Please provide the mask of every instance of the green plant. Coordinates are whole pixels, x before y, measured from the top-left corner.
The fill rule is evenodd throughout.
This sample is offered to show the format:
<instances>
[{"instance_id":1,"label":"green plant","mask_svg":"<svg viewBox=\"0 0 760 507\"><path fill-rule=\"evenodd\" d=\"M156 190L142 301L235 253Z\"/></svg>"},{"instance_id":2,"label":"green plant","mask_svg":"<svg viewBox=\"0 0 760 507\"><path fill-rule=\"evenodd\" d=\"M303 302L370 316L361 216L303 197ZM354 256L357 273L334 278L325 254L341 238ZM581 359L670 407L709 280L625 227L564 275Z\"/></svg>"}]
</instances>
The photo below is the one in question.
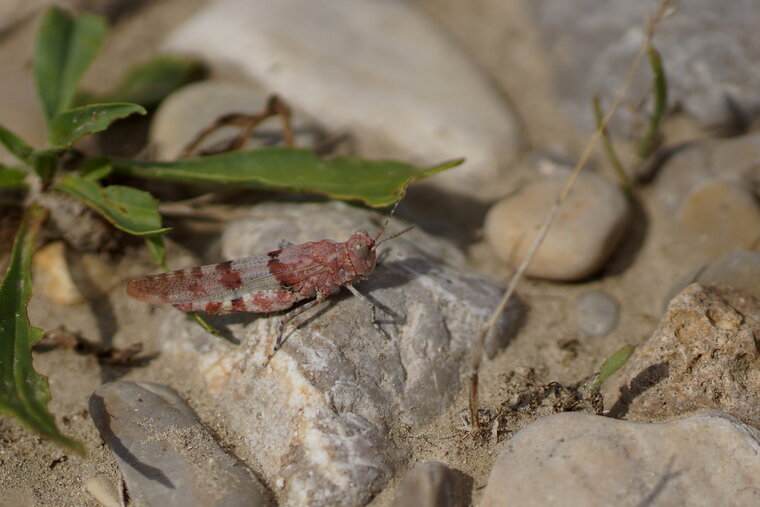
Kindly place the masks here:
<instances>
[{"instance_id":1,"label":"green plant","mask_svg":"<svg viewBox=\"0 0 760 507\"><path fill-rule=\"evenodd\" d=\"M652 75L652 111L648 119L647 128L638 143L636 159L630 172L634 172L636 168L644 164L656 149L660 140L660 127L667 108L668 87L667 80L660 53L659 53L650 42L647 46L648 61ZM633 190L633 184L629 176L629 170L626 170L617 153L606 126L601 125L605 115L598 98L596 96L592 101L597 129L602 135L602 146L613 168L617 174L621 186L628 194Z\"/></svg>"},{"instance_id":2,"label":"green plant","mask_svg":"<svg viewBox=\"0 0 760 507\"><path fill-rule=\"evenodd\" d=\"M589 396L593 396L598 393L604 382L627 362L633 352L634 348L632 345L626 345L607 358L600 368L599 372L595 374L590 382L586 384L584 390Z\"/></svg>"},{"instance_id":3,"label":"green plant","mask_svg":"<svg viewBox=\"0 0 760 507\"><path fill-rule=\"evenodd\" d=\"M154 178L182 182L271 188L318 192L334 198L356 200L375 207L386 206L395 202L409 183L462 163L457 160L424 169L393 161L372 161L355 158L338 158L328 162L321 160L309 150L277 147L226 153L171 162L148 162L103 156L87 159L81 154L64 164L66 155L75 151L73 145L82 137L105 130L115 121L134 114L146 115L145 106L123 100L144 101L146 105L155 105L166 93L190 80L197 66L185 60L161 57L135 68L115 91L99 98L77 91L79 82L95 57L106 34L106 24L101 18L86 14L75 17L53 6L45 14L37 40L33 67L39 96L47 122L48 146L41 148L32 147L7 128L0 126L0 141L20 162L17 168L0 166L0 190L31 188L27 201L34 199L38 192L62 192L80 200L122 232L144 237L153 261L166 269L163 237L170 229L163 227L156 198L144 190L115 184L107 185L102 182L119 172L142 178ZM42 226L46 213L38 204L30 203L18 230L7 270L0 287L0 412L13 415L29 428L80 452L83 446L61 434L46 407L49 395L46 378L36 373L32 367L31 348L43 333L30 325L26 311L31 292L30 262L36 231ZM192 316L208 330L214 332L199 316ZM91 100L106 100L115 102L87 103Z\"/></svg>"}]
</instances>

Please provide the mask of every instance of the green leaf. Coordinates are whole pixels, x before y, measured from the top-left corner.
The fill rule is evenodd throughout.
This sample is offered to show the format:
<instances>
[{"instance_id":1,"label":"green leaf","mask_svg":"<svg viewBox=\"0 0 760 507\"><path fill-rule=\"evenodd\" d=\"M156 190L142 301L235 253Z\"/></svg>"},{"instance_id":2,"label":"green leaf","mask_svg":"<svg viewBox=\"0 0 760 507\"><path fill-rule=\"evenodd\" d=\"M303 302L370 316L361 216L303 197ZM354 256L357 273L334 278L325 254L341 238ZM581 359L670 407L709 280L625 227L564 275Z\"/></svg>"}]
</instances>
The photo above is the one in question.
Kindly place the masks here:
<instances>
[{"instance_id":1,"label":"green leaf","mask_svg":"<svg viewBox=\"0 0 760 507\"><path fill-rule=\"evenodd\" d=\"M93 95L83 94L78 99L79 103L92 102L127 102L139 104L145 107L152 107L157 105L169 94L179 88L199 78L202 73L202 66L195 60L173 56L159 55L134 67L128 73L118 88L111 92L103 95Z\"/></svg>"},{"instance_id":2,"label":"green leaf","mask_svg":"<svg viewBox=\"0 0 760 507\"><path fill-rule=\"evenodd\" d=\"M420 169L402 162L386 160L368 160L351 157L338 158L330 161L320 160L311 150L294 148L271 147L254 150L237 151L172 162L148 162L113 159L114 169L139 177L197 183L213 183L226 185L260 187L317 192L337 199L362 201L371 207L381 207L390 205L397 201L405 185L462 163L464 159L453 160L425 169Z\"/></svg>"},{"instance_id":3,"label":"green leaf","mask_svg":"<svg viewBox=\"0 0 760 507\"><path fill-rule=\"evenodd\" d=\"M149 254L152 260L161 267L165 271L169 271L168 267L166 264L166 249L163 237L162 235L153 235L151 236L146 236L145 239Z\"/></svg>"},{"instance_id":4,"label":"green leaf","mask_svg":"<svg viewBox=\"0 0 760 507\"><path fill-rule=\"evenodd\" d=\"M58 149L69 146L83 136L105 130L110 124L119 119L138 113L143 115L147 112L142 106L135 104L117 103L109 104L94 104L66 110L54 116L49 120L48 127L49 142Z\"/></svg>"},{"instance_id":5,"label":"green leaf","mask_svg":"<svg viewBox=\"0 0 760 507\"><path fill-rule=\"evenodd\" d=\"M30 325L27 313L27 305L31 296L30 266L36 234L45 218L45 213L40 207L29 208L23 221L18 230L6 273L0 285L0 412L14 416L28 428L38 432L80 453L84 450L81 444L61 434L56 426L54 418L46 408L50 397L47 378L36 373L33 368L31 350L32 346L42 337L43 331Z\"/></svg>"},{"instance_id":6,"label":"green leaf","mask_svg":"<svg viewBox=\"0 0 760 507\"><path fill-rule=\"evenodd\" d=\"M598 392L604 382L627 362L634 350L633 345L626 345L607 358L601 367L599 372L588 386L586 390L592 394Z\"/></svg>"},{"instance_id":7,"label":"green leaf","mask_svg":"<svg viewBox=\"0 0 760 507\"><path fill-rule=\"evenodd\" d=\"M26 173L20 169L8 167L0 165L0 190L15 189L25 188L26 187L25 183Z\"/></svg>"},{"instance_id":8,"label":"green leaf","mask_svg":"<svg viewBox=\"0 0 760 507\"><path fill-rule=\"evenodd\" d=\"M114 185L106 187L102 187L95 181L72 174L66 174L54 188L78 198L99 213L116 227L128 233L140 236L146 236L164 233L171 229L161 227L161 217L157 209L157 201L149 193L130 187Z\"/></svg>"},{"instance_id":9,"label":"green leaf","mask_svg":"<svg viewBox=\"0 0 760 507\"><path fill-rule=\"evenodd\" d=\"M48 119L69 108L81 78L97 54L106 33L107 27L103 18L88 14L83 14L76 18L58 7L50 7L46 12L38 35L33 65L34 69L38 94Z\"/></svg>"},{"instance_id":10,"label":"green leaf","mask_svg":"<svg viewBox=\"0 0 760 507\"><path fill-rule=\"evenodd\" d=\"M31 166L32 164L32 158L35 150L14 133L1 125L0 126L0 141L7 150L21 161Z\"/></svg>"}]
</instances>

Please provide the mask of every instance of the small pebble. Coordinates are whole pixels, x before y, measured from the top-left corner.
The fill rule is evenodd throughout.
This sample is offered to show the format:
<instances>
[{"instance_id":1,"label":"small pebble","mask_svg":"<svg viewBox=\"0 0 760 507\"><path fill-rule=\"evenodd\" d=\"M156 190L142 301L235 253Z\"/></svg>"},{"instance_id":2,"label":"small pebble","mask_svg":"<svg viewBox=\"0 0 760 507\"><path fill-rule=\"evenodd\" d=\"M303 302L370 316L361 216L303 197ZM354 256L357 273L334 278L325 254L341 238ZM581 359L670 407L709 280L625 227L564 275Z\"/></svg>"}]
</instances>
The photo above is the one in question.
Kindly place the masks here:
<instances>
[{"instance_id":1,"label":"small pebble","mask_svg":"<svg viewBox=\"0 0 760 507\"><path fill-rule=\"evenodd\" d=\"M630 208L624 195L615 184L603 177L590 173L581 173L561 209L557 218L529 266L526 273L530 276L552 280L571 281L583 279L600 269L623 237L630 214ZM525 187L518 193L499 202L488 213L484 226L486 239L501 260L516 268L527 254L535 237L551 208L566 179L563 174L544 178Z\"/></svg>"},{"instance_id":2,"label":"small pebble","mask_svg":"<svg viewBox=\"0 0 760 507\"><path fill-rule=\"evenodd\" d=\"M117 460L132 500L141 504L171 506L215 506L234 507L270 505L263 486L242 463L225 452L198 420L190 406L172 389L156 384L119 381L101 385L90 398L90 412L96 426Z\"/></svg>"},{"instance_id":3,"label":"small pebble","mask_svg":"<svg viewBox=\"0 0 760 507\"><path fill-rule=\"evenodd\" d=\"M611 332L617 325L619 313L619 308L617 303L613 298L602 292L598 291L591 291L585 293L576 300L575 305L576 318L578 326L583 332L589 336L594 337L604 336Z\"/></svg>"}]
</instances>

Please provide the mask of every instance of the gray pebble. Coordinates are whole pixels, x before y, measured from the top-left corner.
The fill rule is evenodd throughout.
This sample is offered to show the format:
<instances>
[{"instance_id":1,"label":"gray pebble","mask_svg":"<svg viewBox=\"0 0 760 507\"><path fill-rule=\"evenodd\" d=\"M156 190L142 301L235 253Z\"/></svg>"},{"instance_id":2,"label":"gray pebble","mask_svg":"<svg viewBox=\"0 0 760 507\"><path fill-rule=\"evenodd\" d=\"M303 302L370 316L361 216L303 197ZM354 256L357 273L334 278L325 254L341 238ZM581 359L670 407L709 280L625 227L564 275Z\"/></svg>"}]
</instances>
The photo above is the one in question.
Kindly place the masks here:
<instances>
[{"instance_id":1,"label":"gray pebble","mask_svg":"<svg viewBox=\"0 0 760 507\"><path fill-rule=\"evenodd\" d=\"M93 421L116 458L132 500L150 505L191 507L189 506L261 506L270 504L264 487L240 461L225 452L198 420L190 406L172 389L157 384L120 381L101 385L91 397L89 407Z\"/></svg>"},{"instance_id":2,"label":"gray pebble","mask_svg":"<svg viewBox=\"0 0 760 507\"><path fill-rule=\"evenodd\" d=\"M602 292L598 291L590 291L580 296L575 302L574 306L578 327L587 335L593 337L597 337L606 335L612 331L617 325L619 314L619 309L618 304L613 298Z\"/></svg>"}]
</instances>

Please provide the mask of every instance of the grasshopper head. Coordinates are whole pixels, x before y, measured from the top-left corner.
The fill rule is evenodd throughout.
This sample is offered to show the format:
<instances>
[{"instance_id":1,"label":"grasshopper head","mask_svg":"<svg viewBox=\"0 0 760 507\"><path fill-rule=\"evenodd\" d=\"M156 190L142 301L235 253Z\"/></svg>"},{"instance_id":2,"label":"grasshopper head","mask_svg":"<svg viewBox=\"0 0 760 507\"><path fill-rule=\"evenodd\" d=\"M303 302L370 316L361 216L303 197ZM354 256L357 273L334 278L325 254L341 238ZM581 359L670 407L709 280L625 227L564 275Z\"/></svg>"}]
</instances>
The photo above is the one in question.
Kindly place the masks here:
<instances>
[{"instance_id":1,"label":"grasshopper head","mask_svg":"<svg viewBox=\"0 0 760 507\"><path fill-rule=\"evenodd\" d=\"M376 241L365 231L356 231L346 242L350 261L355 271L358 276L366 276L374 269L376 261Z\"/></svg>"}]
</instances>

